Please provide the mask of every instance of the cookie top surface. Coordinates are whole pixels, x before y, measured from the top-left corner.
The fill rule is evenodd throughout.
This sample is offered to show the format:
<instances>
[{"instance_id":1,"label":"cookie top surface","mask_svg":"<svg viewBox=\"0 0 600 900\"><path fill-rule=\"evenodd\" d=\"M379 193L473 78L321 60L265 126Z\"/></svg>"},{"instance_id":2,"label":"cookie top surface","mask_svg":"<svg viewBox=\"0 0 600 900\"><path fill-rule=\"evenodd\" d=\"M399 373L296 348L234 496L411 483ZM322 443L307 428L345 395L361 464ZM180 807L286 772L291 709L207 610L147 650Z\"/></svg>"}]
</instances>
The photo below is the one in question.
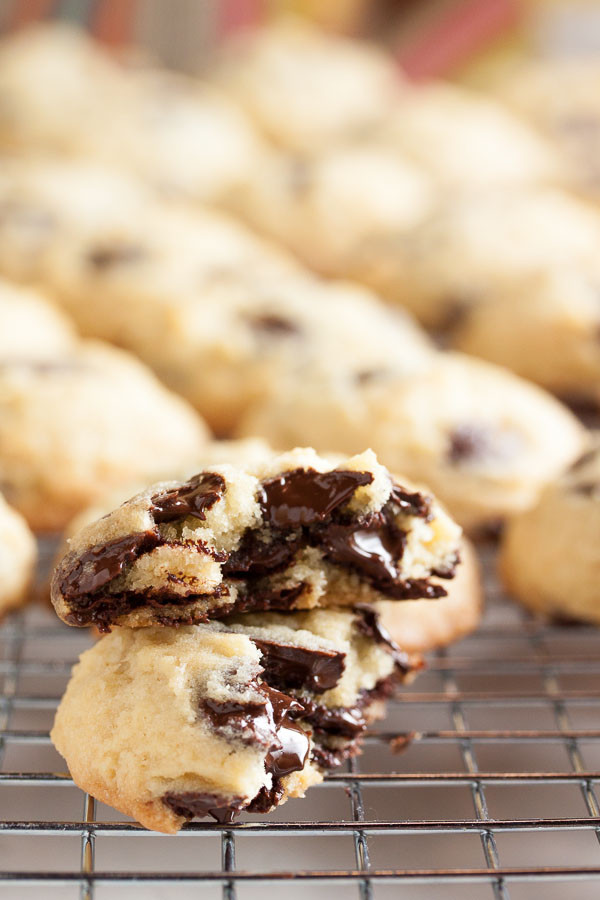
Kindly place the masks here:
<instances>
[{"instance_id":1,"label":"cookie top surface","mask_svg":"<svg viewBox=\"0 0 600 900\"><path fill-rule=\"evenodd\" d=\"M73 625L95 624L105 629L114 624L140 625L187 621L202 621L240 611L354 604L366 599L442 595L444 589L428 585L431 574L453 575L460 531L430 496L399 486L371 452L333 463L309 449L297 449L279 457L274 456L246 469L227 465L213 466L184 483L157 484L75 535L53 578L52 597L58 614Z\"/></svg>"},{"instance_id":2,"label":"cookie top surface","mask_svg":"<svg viewBox=\"0 0 600 900\"><path fill-rule=\"evenodd\" d=\"M600 402L600 309L597 298L600 287L600 270L598 265L559 265L550 266L498 286L484 302L465 310L452 334L452 341L457 348L505 366L571 401Z\"/></svg>"},{"instance_id":3,"label":"cookie top surface","mask_svg":"<svg viewBox=\"0 0 600 900\"><path fill-rule=\"evenodd\" d=\"M95 129L99 111L113 105L118 96L122 78L119 66L79 29L63 24L43 24L23 30L4 39L0 46L0 137L7 146L37 146L70 151L77 144L84 131Z\"/></svg>"},{"instance_id":4,"label":"cookie top surface","mask_svg":"<svg viewBox=\"0 0 600 900\"><path fill-rule=\"evenodd\" d=\"M252 224L289 246L306 262L320 271L339 276L352 275L356 261L354 257L364 243L384 236L405 234L426 220L434 207L435 195L434 185L423 168L384 142L363 141L332 148L313 158L273 153L267 157L237 199L238 209Z\"/></svg>"},{"instance_id":5,"label":"cookie top surface","mask_svg":"<svg viewBox=\"0 0 600 900\"><path fill-rule=\"evenodd\" d=\"M463 309L483 301L501 283L558 263L581 265L594 263L600 233L600 217L594 209L574 196L558 189L526 187L520 190L512 189L483 191L443 201L429 218L400 242L382 243L378 253L396 253L396 267L391 266L386 289L384 272L381 289L390 291L396 285L397 295L426 324L442 326L455 321ZM377 257L376 248L372 248L373 257Z\"/></svg>"},{"instance_id":6,"label":"cookie top surface","mask_svg":"<svg viewBox=\"0 0 600 900\"><path fill-rule=\"evenodd\" d=\"M109 126L104 132L93 135L93 144L89 148L91 154L127 169L169 196L202 201L225 201L230 193L244 183L263 152L261 143L254 129L240 109L215 86L202 83L199 79L166 71L141 68L124 73L122 89L118 101L105 117Z\"/></svg>"},{"instance_id":7,"label":"cookie top surface","mask_svg":"<svg viewBox=\"0 0 600 900\"><path fill-rule=\"evenodd\" d=\"M119 225L123 227L128 218L145 220L153 193L125 174L91 161L33 154L29 156L4 155L0 161L0 267L5 274L18 280L46 281L45 264L56 246L66 241L81 240L84 234Z\"/></svg>"},{"instance_id":8,"label":"cookie top surface","mask_svg":"<svg viewBox=\"0 0 600 900\"><path fill-rule=\"evenodd\" d=\"M449 83L431 82L423 86L404 91L394 114L388 118L382 135L425 167L442 187L473 189L505 184L523 184L557 180L561 174L559 161L550 144L507 108L490 97Z\"/></svg>"},{"instance_id":9,"label":"cookie top surface","mask_svg":"<svg viewBox=\"0 0 600 900\"><path fill-rule=\"evenodd\" d=\"M21 355L16 359L7 358L0 366L0 483L9 500L40 530L57 529L64 525L75 512L101 496L105 490L146 474L150 477L173 471L173 466L191 466L208 433L202 421L184 401L164 388L145 366L124 352L98 342L77 342L66 351L50 358Z\"/></svg>"},{"instance_id":10,"label":"cookie top surface","mask_svg":"<svg viewBox=\"0 0 600 900\"><path fill-rule=\"evenodd\" d=\"M0 366L12 361L32 361L56 358L70 353L75 346L76 336L71 322L39 292L13 284L0 278Z\"/></svg>"},{"instance_id":11,"label":"cookie top surface","mask_svg":"<svg viewBox=\"0 0 600 900\"><path fill-rule=\"evenodd\" d=\"M226 46L216 78L249 112L268 137L287 148L310 152L319 150L331 143L356 136L380 122L392 107L401 88L400 76L391 58L370 45L326 34L304 22L290 17L265 28L244 34Z\"/></svg>"},{"instance_id":12,"label":"cookie top surface","mask_svg":"<svg viewBox=\"0 0 600 900\"><path fill-rule=\"evenodd\" d=\"M503 369L460 354L440 353L424 372L402 378L384 365L369 372L331 368L313 372L300 383L290 381L277 385L263 404L249 412L240 429L241 434L263 434L276 448L298 440L301 433L320 449L352 452L368 441L392 472L404 472L417 482L429 485L465 527L474 528L481 523L503 517L531 504L541 488L579 455L586 433L572 414L551 396Z\"/></svg>"},{"instance_id":13,"label":"cookie top surface","mask_svg":"<svg viewBox=\"0 0 600 900\"><path fill-rule=\"evenodd\" d=\"M556 617L600 623L600 606L598 600L598 587L600 576L600 556L598 552L598 537L600 533L600 433L591 434L587 450L559 479L544 490L537 505L511 521L503 537L500 560L502 573L510 591L529 608L548 617Z\"/></svg>"}]
</instances>

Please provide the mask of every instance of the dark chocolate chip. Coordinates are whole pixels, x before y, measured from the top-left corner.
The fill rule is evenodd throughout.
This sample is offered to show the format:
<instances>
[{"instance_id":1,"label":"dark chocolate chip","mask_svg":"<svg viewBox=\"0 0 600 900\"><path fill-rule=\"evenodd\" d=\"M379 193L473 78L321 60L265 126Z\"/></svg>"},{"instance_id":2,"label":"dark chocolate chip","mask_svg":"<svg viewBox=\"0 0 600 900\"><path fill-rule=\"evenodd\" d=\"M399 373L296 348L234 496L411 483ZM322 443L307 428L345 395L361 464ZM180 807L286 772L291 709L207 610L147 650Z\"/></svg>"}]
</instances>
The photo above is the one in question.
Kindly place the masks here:
<instances>
[{"instance_id":1,"label":"dark chocolate chip","mask_svg":"<svg viewBox=\"0 0 600 900\"><path fill-rule=\"evenodd\" d=\"M431 507L430 500L425 496L418 492L411 492L407 491L395 483L393 483L390 497L387 506L397 512L411 516L430 520L431 516Z\"/></svg>"},{"instance_id":2,"label":"dark chocolate chip","mask_svg":"<svg viewBox=\"0 0 600 900\"><path fill-rule=\"evenodd\" d=\"M268 812L278 805L283 795L284 790L280 780L274 779L271 789L263 786L247 807L248 812L263 814Z\"/></svg>"},{"instance_id":3,"label":"dark chocolate chip","mask_svg":"<svg viewBox=\"0 0 600 900\"><path fill-rule=\"evenodd\" d=\"M238 549L230 554L229 558L224 566L223 573L226 577L234 578L253 577L260 577L286 568L292 560L300 545L300 540L289 536L280 537L266 542L257 532L249 531L244 537Z\"/></svg>"},{"instance_id":4,"label":"dark chocolate chip","mask_svg":"<svg viewBox=\"0 0 600 900\"><path fill-rule=\"evenodd\" d=\"M221 824L231 824L239 814L245 804L245 799L240 797L226 798L213 793L195 792L181 792L177 793L169 792L162 797L163 802L177 815L189 820L210 816Z\"/></svg>"},{"instance_id":5,"label":"dark chocolate chip","mask_svg":"<svg viewBox=\"0 0 600 900\"><path fill-rule=\"evenodd\" d=\"M370 369L364 369L355 373L354 377L357 384L363 386L380 380L384 378L389 374L389 370L382 368L372 368Z\"/></svg>"},{"instance_id":6,"label":"dark chocolate chip","mask_svg":"<svg viewBox=\"0 0 600 900\"><path fill-rule=\"evenodd\" d=\"M479 426L467 425L456 427L449 435L449 441L448 458L453 464L457 464L474 459L480 458L487 454L489 442L489 434L487 430Z\"/></svg>"},{"instance_id":7,"label":"dark chocolate chip","mask_svg":"<svg viewBox=\"0 0 600 900\"><path fill-rule=\"evenodd\" d=\"M179 487L163 492L152 497L150 510L156 523L161 524L191 516L203 521L206 517L206 513L224 494L226 490L226 481L221 475L214 473L200 473Z\"/></svg>"},{"instance_id":8,"label":"dark chocolate chip","mask_svg":"<svg viewBox=\"0 0 600 900\"><path fill-rule=\"evenodd\" d=\"M253 329L260 334L268 335L270 337L276 337L301 336L301 330L298 324L280 315L265 313L265 314L246 317L248 322Z\"/></svg>"},{"instance_id":9,"label":"dark chocolate chip","mask_svg":"<svg viewBox=\"0 0 600 900\"><path fill-rule=\"evenodd\" d=\"M127 265L132 263L136 263L147 257L147 252L144 248L134 244L109 244L96 247L90 250L87 256L88 263L95 269L102 272L110 269L116 266Z\"/></svg>"},{"instance_id":10,"label":"dark chocolate chip","mask_svg":"<svg viewBox=\"0 0 600 900\"><path fill-rule=\"evenodd\" d=\"M266 770L276 779L303 768L308 754L309 739L305 731L292 720L303 712L303 707L298 701L266 684L257 682L254 687L263 698L252 701L202 699L200 707L218 730L231 729L238 733L242 741L268 748L265 762Z\"/></svg>"},{"instance_id":11,"label":"dark chocolate chip","mask_svg":"<svg viewBox=\"0 0 600 900\"><path fill-rule=\"evenodd\" d=\"M381 622L380 617L376 610L366 604L357 604L354 608L356 615L356 625L361 632L376 643L384 646L391 654L397 667L405 673L414 668L407 653L405 653L393 639Z\"/></svg>"},{"instance_id":12,"label":"dark chocolate chip","mask_svg":"<svg viewBox=\"0 0 600 900\"><path fill-rule=\"evenodd\" d=\"M584 468L593 462L599 453L598 448L593 448L583 454L573 463L568 471L574 472Z\"/></svg>"},{"instance_id":13,"label":"dark chocolate chip","mask_svg":"<svg viewBox=\"0 0 600 900\"><path fill-rule=\"evenodd\" d=\"M458 426L448 436L449 443L447 453L448 460L455 465L469 464L489 460L507 460L513 458L518 453L521 443L519 435L513 431L505 431L495 430L482 424L467 424Z\"/></svg>"},{"instance_id":14,"label":"dark chocolate chip","mask_svg":"<svg viewBox=\"0 0 600 900\"><path fill-rule=\"evenodd\" d=\"M336 651L316 650L289 644L283 644L276 641L253 638L253 641L262 653L263 678L270 684L277 684L289 689L301 689L319 693L333 688L342 676L345 666L345 653Z\"/></svg>"},{"instance_id":15,"label":"dark chocolate chip","mask_svg":"<svg viewBox=\"0 0 600 900\"><path fill-rule=\"evenodd\" d=\"M60 591L66 601L78 600L84 596L99 591L120 574L126 566L132 564L139 556L152 550L163 541L157 530L133 534L98 545L85 552L75 560L73 565L62 578L60 584Z\"/></svg>"},{"instance_id":16,"label":"dark chocolate chip","mask_svg":"<svg viewBox=\"0 0 600 900\"><path fill-rule=\"evenodd\" d=\"M592 497L599 493L600 496L600 483L594 481L592 482L586 482L573 485L571 489L573 493L586 497Z\"/></svg>"},{"instance_id":17,"label":"dark chocolate chip","mask_svg":"<svg viewBox=\"0 0 600 900\"><path fill-rule=\"evenodd\" d=\"M374 477L370 472L336 471L320 473L312 469L296 469L262 482L261 504L265 517L271 526L277 528L296 528L324 521L332 512L348 502L358 487L372 483Z\"/></svg>"}]
</instances>

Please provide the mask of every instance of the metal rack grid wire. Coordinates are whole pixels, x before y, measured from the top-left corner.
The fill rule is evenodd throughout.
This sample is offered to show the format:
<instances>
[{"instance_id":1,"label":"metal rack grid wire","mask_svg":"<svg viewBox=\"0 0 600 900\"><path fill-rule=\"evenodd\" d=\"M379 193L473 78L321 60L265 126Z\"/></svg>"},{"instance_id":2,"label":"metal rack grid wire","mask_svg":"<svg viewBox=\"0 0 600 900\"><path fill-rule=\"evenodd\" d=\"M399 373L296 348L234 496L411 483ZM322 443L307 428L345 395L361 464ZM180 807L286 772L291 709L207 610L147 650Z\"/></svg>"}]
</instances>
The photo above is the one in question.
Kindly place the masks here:
<instances>
[{"instance_id":1,"label":"metal rack grid wire","mask_svg":"<svg viewBox=\"0 0 600 900\"><path fill-rule=\"evenodd\" d=\"M395 699L386 720L366 738L363 755L331 775L302 800L291 801L267 817L249 816L228 827L202 821L189 825L176 837L152 834L75 788L49 740L48 731L73 660L89 642L88 634L61 625L48 610L34 606L7 619L0 631L0 896L48 898L160 898L223 897L230 900L270 896L288 896L380 898L495 898L499 900L597 897L600 886L600 632L586 627L551 626L535 621L503 595L494 576L494 548L482 548L487 587L487 612L479 633L431 657L427 671Z\"/></svg>"}]
</instances>

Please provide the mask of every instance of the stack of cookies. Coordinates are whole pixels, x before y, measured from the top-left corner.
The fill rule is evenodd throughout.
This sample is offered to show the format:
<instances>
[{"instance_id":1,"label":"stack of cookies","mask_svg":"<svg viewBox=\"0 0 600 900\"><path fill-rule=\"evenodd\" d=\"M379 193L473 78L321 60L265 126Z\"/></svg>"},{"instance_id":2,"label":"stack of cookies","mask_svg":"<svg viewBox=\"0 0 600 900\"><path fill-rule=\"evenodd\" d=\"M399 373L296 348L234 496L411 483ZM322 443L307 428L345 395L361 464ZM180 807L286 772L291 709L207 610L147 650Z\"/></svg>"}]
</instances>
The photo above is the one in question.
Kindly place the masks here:
<instances>
[{"instance_id":1,"label":"stack of cookies","mask_svg":"<svg viewBox=\"0 0 600 900\"><path fill-rule=\"evenodd\" d=\"M432 603L445 594L444 580L452 578L459 560L460 530L430 494L399 483L369 452L335 462L304 448L279 456L268 454L260 463L212 465L187 481L155 484L77 533L53 575L52 598L57 614L71 626L94 626L106 635L80 658L57 713L52 738L79 786L154 829L172 833L193 817L209 815L224 823L240 812L267 812L288 798L300 796L329 770L357 752L367 724L384 714L385 697L420 666L420 660L401 649L380 622L376 604L427 598Z\"/></svg>"}]
</instances>

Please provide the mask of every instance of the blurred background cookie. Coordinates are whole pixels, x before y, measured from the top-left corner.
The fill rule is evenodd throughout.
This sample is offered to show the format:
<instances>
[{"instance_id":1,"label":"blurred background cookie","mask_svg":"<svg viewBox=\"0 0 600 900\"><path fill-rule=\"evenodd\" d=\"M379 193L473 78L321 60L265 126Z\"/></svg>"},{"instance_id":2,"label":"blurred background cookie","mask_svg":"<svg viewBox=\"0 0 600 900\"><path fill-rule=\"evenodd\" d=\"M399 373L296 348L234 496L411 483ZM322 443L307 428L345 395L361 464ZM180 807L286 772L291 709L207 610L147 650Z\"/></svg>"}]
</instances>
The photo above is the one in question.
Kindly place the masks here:
<instances>
[{"instance_id":1,"label":"blurred background cookie","mask_svg":"<svg viewBox=\"0 0 600 900\"><path fill-rule=\"evenodd\" d=\"M482 302L464 310L452 335L452 343L463 352L480 356L511 369L520 375L573 402L600 406L600 307L598 300L600 289L600 269L596 266L549 266L543 270L501 286Z\"/></svg>"},{"instance_id":2,"label":"blurred background cookie","mask_svg":"<svg viewBox=\"0 0 600 900\"><path fill-rule=\"evenodd\" d=\"M509 523L502 545L500 562L501 572L509 590L528 608L550 618L585 621L600 624L600 557L598 551L600 532L600 433L595 432L591 441L591 448L554 484L547 487L537 505Z\"/></svg>"},{"instance_id":3,"label":"blurred background cookie","mask_svg":"<svg viewBox=\"0 0 600 900\"><path fill-rule=\"evenodd\" d=\"M27 601L32 586L37 555L36 542L23 517L8 505L0 493L0 621L8 611Z\"/></svg>"},{"instance_id":4,"label":"blurred background cookie","mask_svg":"<svg viewBox=\"0 0 600 900\"><path fill-rule=\"evenodd\" d=\"M43 300L15 289L0 302L0 334L7 334L5 327L14 327L13 338L0 352L0 486L9 502L17 508L36 530L58 530L75 514L109 488L144 475L157 475L173 466L192 462L209 433L201 420L183 400L167 391L141 363L118 349L96 342L77 342L52 306L44 309ZM28 318L23 312L34 303L36 312ZM28 337L31 330L32 352L28 352Z\"/></svg>"}]
</instances>

